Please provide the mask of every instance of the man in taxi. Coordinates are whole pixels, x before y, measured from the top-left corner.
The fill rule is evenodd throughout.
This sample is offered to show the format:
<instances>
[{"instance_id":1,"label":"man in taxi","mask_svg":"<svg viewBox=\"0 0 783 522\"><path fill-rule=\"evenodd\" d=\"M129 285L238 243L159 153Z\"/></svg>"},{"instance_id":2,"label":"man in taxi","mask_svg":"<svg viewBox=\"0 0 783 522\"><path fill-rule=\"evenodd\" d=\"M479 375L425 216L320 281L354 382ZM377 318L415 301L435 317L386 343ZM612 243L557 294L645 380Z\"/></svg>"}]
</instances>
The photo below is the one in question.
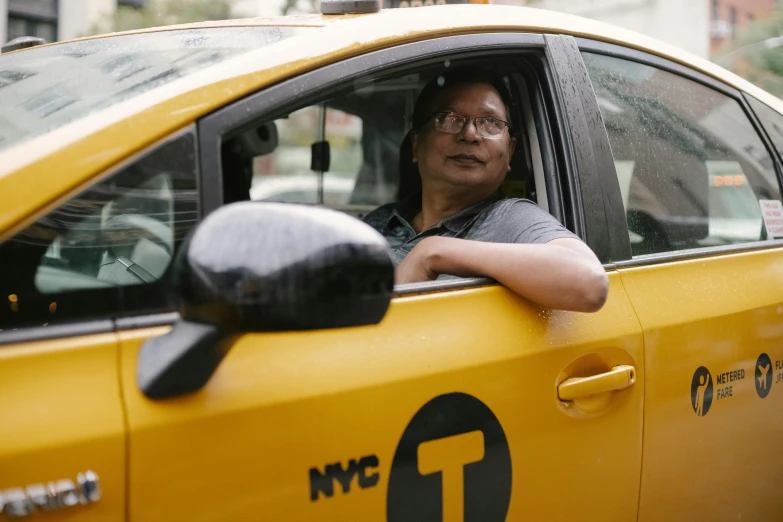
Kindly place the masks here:
<instances>
[{"instance_id":1,"label":"man in taxi","mask_svg":"<svg viewBox=\"0 0 783 522\"><path fill-rule=\"evenodd\" d=\"M510 96L501 78L479 69L463 68L453 70L430 81L421 92L415 105L410 140L413 163L421 178L421 191L399 202L381 206L366 216L365 221L385 236L391 246L396 267L395 279L398 284L433 280L442 275L465 277L490 277L527 299L550 308L587 312L599 311L607 297L608 281L605 271L591 249L547 212L527 199L503 199L500 188L508 170L517 140L511 136L509 117Z\"/></svg>"}]
</instances>

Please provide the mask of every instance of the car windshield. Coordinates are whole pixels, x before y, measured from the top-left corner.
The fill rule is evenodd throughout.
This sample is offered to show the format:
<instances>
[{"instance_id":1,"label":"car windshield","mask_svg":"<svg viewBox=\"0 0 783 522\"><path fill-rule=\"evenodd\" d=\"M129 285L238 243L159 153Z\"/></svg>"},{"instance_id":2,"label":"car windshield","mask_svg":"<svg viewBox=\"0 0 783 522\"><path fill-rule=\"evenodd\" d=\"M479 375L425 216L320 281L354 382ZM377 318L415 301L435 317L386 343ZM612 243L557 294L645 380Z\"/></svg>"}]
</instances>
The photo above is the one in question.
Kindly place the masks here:
<instances>
[{"instance_id":1,"label":"car windshield","mask_svg":"<svg viewBox=\"0 0 783 522\"><path fill-rule=\"evenodd\" d=\"M86 40L32 49L0 56L0 150L38 136L93 113L230 58L282 40L302 30L298 27L269 27L242 27L206 28L134 34Z\"/></svg>"}]
</instances>

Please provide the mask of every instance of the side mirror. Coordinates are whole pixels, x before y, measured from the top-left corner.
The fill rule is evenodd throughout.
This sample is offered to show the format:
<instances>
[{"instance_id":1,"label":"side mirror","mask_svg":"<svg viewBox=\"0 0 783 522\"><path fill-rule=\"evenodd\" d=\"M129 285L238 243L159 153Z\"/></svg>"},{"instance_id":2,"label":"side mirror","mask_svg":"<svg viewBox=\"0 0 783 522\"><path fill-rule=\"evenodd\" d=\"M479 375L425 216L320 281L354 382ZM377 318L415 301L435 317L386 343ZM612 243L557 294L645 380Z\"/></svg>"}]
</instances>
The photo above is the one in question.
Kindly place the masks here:
<instances>
[{"instance_id":1,"label":"side mirror","mask_svg":"<svg viewBox=\"0 0 783 522\"><path fill-rule=\"evenodd\" d=\"M169 398L193 392L204 386L222 360L237 335L245 333L323 329L378 324L384 316L391 300L394 278L394 268L385 239L369 226L343 213L323 208L293 204L241 202L225 206L209 215L194 231L182 247L175 263L173 287L179 300L181 318L167 335L145 341L140 352L137 369L137 382L143 394L152 399Z\"/></svg>"}]
</instances>

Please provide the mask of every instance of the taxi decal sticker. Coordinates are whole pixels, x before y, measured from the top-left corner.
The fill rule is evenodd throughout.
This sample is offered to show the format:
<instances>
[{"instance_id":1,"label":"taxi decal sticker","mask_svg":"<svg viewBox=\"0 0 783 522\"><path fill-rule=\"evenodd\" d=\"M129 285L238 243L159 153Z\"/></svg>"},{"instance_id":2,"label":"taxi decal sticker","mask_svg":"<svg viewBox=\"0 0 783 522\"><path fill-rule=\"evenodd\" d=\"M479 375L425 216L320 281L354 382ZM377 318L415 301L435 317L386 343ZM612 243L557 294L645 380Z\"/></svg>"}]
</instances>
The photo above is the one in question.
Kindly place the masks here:
<instances>
[{"instance_id":1,"label":"taxi decal sticker","mask_svg":"<svg viewBox=\"0 0 783 522\"><path fill-rule=\"evenodd\" d=\"M733 391L736 382L745 379L745 370L741 368L716 375L715 379L716 383L720 386L716 391L717 400L727 399L734 396Z\"/></svg>"},{"instance_id":2,"label":"taxi decal sticker","mask_svg":"<svg viewBox=\"0 0 783 522\"><path fill-rule=\"evenodd\" d=\"M345 466L340 462L326 465L322 471L316 467L310 468L309 472L310 486L310 501L318 501L319 493L326 497L333 497L336 483L340 485L343 494L348 494L353 480L356 476L359 489L367 489L377 485L380 475L376 470L379 465L378 457L374 455L370 455L357 459L351 459Z\"/></svg>"},{"instance_id":3,"label":"taxi decal sticker","mask_svg":"<svg viewBox=\"0 0 783 522\"><path fill-rule=\"evenodd\" d=\"M757 359L755 367L755 385L756 391L760 398L766 398L770 391L773 381L772 363L769 356L765 353L762 353Z\"/></svg>"},{"instance_id":4,"label":"taxi decal sticker","mask_svg":"<svg viewBox=\"0 0 783 522\"><path fill-rule=\"evenodd\" d=\"M756 392L760 398L766 398L769 393L774 382L778 382L783 382L783 372L779 373L777 381L774 378L774 374L783 369L783 361L774 361L765 353L761 353L754 366L748 373L745 368L736 368L732 370L717 374L713 378L707 367L701 366L695 371L691 383L691 402L694 412L699 416L705 416L710 409L713 399L721 402L735 396L734 386L747 377L753 379ZM713 381L716 386L713 390Z\"/></svg>"},{"instance_id":5,"label":"taxi decal sticker","mask_svg":"<svg viewBox=\"0 0 783 522\"><path fill-rule=\"evenodd\" d=\"M777 376L774 382L777 384L783 382L783 359L779 359L781 360L775 360L774 362L775 368L775 372L777 372Z\"/></svg>"},{"instance_id":6,"label":"taxi decal sticker","mask_svg":"<svg viewBox=\"0 0 783 522\"><path fill-rule=\"evenodd\" d=\"M759 200L759 204L761 208L764 222L768 237L774 239L783 237L783 203L778 200Z\"/></svg>"},{"instance_id":7,"label":"taxi decal sticker","mask_svg":"<svg viewBox=\"0 0 783 522\"><path fill-rule=\"evenodd\" d=\"M695 372L692 379L691 388L691 401L693 409L697 416L703 416L707 414L711 406L713 398L713 384L711 375L707 367L701 366Z\"/></svg>"},{"instance_id":8,"label":"taxi decal sticker","mask_svg":"<svg viewBox=\"0 0 783 522\"><path fill-rule=\"evenodd\" d=\"M387 522L406 522L412 520L431 522L463 521L468 522L505 522L511 495L512 465L507 438L496 416L485 404L475 397L462 393L451 393L436 397L424 405L413 417L403 433L392 462L387 495Z\"/></svg>"}]
</instances>

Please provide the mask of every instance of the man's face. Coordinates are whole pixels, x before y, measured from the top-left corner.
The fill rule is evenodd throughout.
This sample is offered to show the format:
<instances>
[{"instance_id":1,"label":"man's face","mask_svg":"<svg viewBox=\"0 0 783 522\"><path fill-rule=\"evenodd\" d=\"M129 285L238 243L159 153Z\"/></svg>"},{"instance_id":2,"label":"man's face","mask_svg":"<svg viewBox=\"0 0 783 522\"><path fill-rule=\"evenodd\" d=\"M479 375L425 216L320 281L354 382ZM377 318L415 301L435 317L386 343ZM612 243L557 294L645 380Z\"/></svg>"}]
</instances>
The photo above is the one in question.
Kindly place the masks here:
<instances>
[{"instance_id":1,"label":"man's face","mask_svg":"<svg viewBox=\"0 0 783 522\"><path fill-rule=\"evenodd\" d=\"M480 136L473 120L468 121L459 133L451 134L435 130L434 120L430 119L419 132L413 134L413 160L418 163L424 189L444 183L466 188L473 188L490 193L500 187L508 170L515 143L507 128L495 139ZM503 101L498 92L490 84L476 83L459 85L445 91L430 107L430 113L452 112L471 117L492 117L509 122Z\"/></svg>"}]
</instances>

